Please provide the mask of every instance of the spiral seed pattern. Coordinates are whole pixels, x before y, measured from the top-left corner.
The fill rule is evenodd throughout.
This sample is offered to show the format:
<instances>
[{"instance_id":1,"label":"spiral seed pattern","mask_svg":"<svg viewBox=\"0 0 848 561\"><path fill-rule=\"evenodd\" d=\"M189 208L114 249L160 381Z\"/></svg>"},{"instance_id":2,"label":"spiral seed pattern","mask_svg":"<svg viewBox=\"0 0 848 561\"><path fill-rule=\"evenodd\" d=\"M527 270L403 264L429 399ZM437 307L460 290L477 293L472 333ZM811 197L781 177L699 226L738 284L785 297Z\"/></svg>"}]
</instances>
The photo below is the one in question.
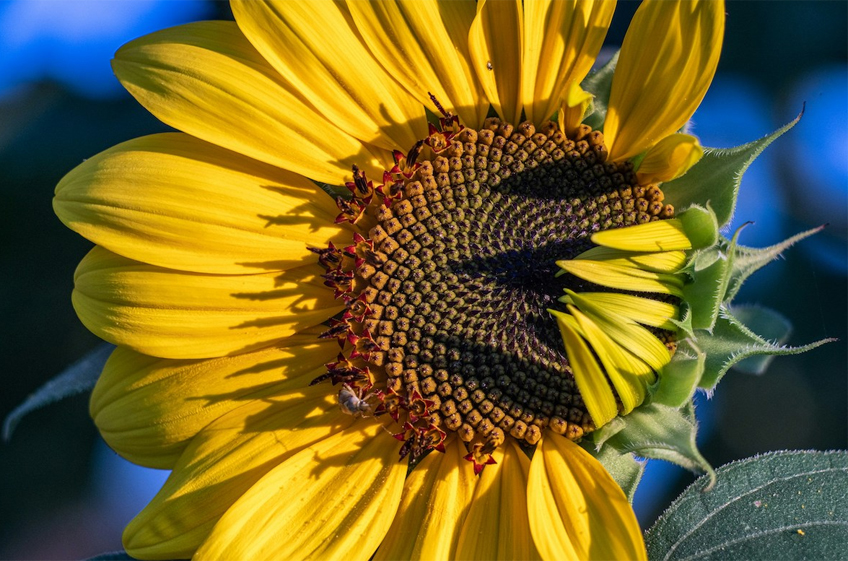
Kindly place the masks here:
<instances>
[{"instance_id":1,"label":"spiral seed pattern","mask_svg":"<svg viewBox=\"0 0 848 561\"><path fill-rule=\"evenodd\" d=\"M663 192L656 186L639 186L632 165L607 163L602 133L583 127L570 139L551 121L538 131L527 121L516 127L490 118L481 130L462 129L454 134L431 134L428 144L436 153L431 159L406 163L406 173L398 175L382 200L353 202L361 221L372 220L368 238L358 241L347 253L357 257L354 267L337 266L345 274L344 296L349 303L347 319L340 327L372 371L384 373L388 410L399 402L417 422L424 418L428 430L455 431L462 440L486 452L501 444L508 435L533 446L538 442L545 427L576 440L595 428L575 384L556 324L547 311L568 287L577 291L599 288L569 275L555 277L557 260L573 258L592 246L588 239L594 232L673 216L673 208L663 203Z\"/></svg>"}]
</instances>

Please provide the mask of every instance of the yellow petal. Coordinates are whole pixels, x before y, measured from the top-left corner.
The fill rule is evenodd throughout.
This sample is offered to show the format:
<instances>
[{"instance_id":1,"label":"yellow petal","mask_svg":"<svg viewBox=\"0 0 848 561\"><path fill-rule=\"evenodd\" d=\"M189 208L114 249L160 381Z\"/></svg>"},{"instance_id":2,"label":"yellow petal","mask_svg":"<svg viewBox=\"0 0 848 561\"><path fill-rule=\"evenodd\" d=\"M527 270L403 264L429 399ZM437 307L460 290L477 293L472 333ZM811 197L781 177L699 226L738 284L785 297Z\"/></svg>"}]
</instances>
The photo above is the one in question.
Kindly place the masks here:
<instances>
[{"instance_id":1,"label":"yellow petal","mask_svg":"<svg viewBox=\"0 0 848 561\"><path fill-rule=\"evenodd\" d=\"M686 263L687 259L685 252L679 250L648 253L628 251L599 246L586 251L579 255L576 259L580 260L599 261L620 266L641 268L647 270L670 273L679 272Z\"/></svg>"},{"instance_id":2,"label":"yellow petal","mask_svg":"<svg viewBox=\"0 0 848 561\"><path fill-rule=\"evenodd\" d=\"M691 117L705 95L716 69L720 53L724 31L724 2L717 0L648 0L639 7L626 34L612 83L609 105L604 127L604 135L611 161L626 160L650 148L667 136L678 131Z\"/></svg>"},{"instance_id":3,"label":"yellow petal","mask_svg":"<svg viewBox=\"0 0 848 561\"><path fill-rule=\"evenodd\" d=\"M122 347L117 348L107 362L91 396L90 413L107 444L124 457L135 463L155 468L170 469L191 438L212 421L252 399L279 394L292 388L306 388L313 379L327 371L324 364L332 361L339 349L335 341L317 341L317 329L307 335L299 334L286 339L283 347L273 347L252 353L206 360L178 360L150 357Z\"/></svg>"},{"instance_id":4,"label":"yellow petal","mask_svg":"<svg viewBox=\"0 0 848 561\"><path fill-rule=\"evenodd\" d=\"M399 443L384 432L382 425L366 419L353 426L307 448L285 461L260 480L235 503L217 523L210 536L196 554L196 559L249 559L253 560L322 559L368 560L381 542L394 518L400 501L407 469L407 463L398 461Z\"/></svg>"},{"instance_id":5,"label":"yellow petal","mask_svg":"<svg viewBox=\"0 0 848 561\"><path fill-rule=\"evenodd\" d=\"M183 134L166 133L136 139L118 145L87 160L65 176L57 186L53 204L58 217L69 227L95 243L126 257L159 266L187 271L227 274L257 273L315 262L315 256L306 246L323 247L331 240L342 241L351 239L348 230L335 226L333 222L339 211L331 198L304 177L266 165Z\"/></svg>"},{"instance_id":6,"label":"yellow petal","mask_svg":"<svg viewBox=\"0 0 848 561\"><path fill-rule=\"evenodd\" d=\"M528 489L528 510L530 527L537 547L545 561L569 559L594 560L646 560L647 555L639 526L634 513L621 489L598 461L573 442L557 435L548 435L537 447L530 466Z\"/></svg>"},{"instance_id":7,"label":"yellow petal","mask_svg":"<svg viewBox=\"0 0 848 561\"><path fill-rule=\"evenodd\" d=\"M604 369L621 401L623 408L622 414L627 414L644 401L648 383L655 381L655 376L652 370L643 362L631 359L629 355L607 336L601 328L573 306L569 306L569 310L581 328L581 333L591 346L603 365Z\"/></svg>"},{"instance_id":8,"label":"yellow petal","mask_svg":"<svg viewBox=\"0 0 848 561\"><path fill-rule=\"evenodd\" d=\"M475 2L468 0L454 0L446 1L428 0L373 2L348 0L347 5L363 39L380 64L423 105L438 113L429 96L432 92L444 108L458 115L464 125L476 129L481 126L488 110L488 103L469 61L467 38L475 13Z\"/></svg>"},{"instance_id":9,"label":"yellow petal","mask_svg":"<svg viewBox=\"0 0 848 561\"><path fill-rule=\"evenodd\" d=\"M600 307L621 315L641 324L673 331L677 329L671 319L678 319L679 311L678 307L670 303L632 295L609 292L580 292L580 297ZM574 303L570 296L565 296L559 300L566 303Z\"/></svg>"},{"instance_id":10,"label":"yellow petal","mask_svg":"<svg viewBox=\"0 0 848 561\"><path fill-rule=\"evenodd\" d=\"M474 69L491 104L503 120L513 125L518 124L522 113L521 98L522 48L523 42L523 12L520 0L478 0L477 5L477 13L469 33L469 50Z\"/></svg>"},{"instance_id":11,"label":"yellow petal","mask_svg":"<svg viewBox=\"0 0 848 561\"><path fill-rule=\"evenodd\" d=\"M268 346L305 328L319 324L343 309L332 297L332 292L322 284L323 267L311 265L280 272L252 275L227 276L180 272L131 261L96 246L82 261L76 271L72 302L83 324L98 336L117 345L123 345L144 354L166 358L209 358L245 352Z\"/></svg>"},{"instance_id":12,"label":"yellow petal","mask_svg":"<svg viewBox=\"0 0 848 561\"><path fill-rule=\"evenodd\" d=\"M575 260L556 261L557 265L567 272L584 280L607 287L637 292L646 292L668 294L683 297L682 287L684 282L677 275L648 271L638 268L607 263L603 261Z\"/></svg>"},{"instance_id":13,"label":"yellow petal","mask_svg":"<svg viewBox=\"0 0 848 561\"><path fill-rule=\"evenodd\" d=\"M390 150L397 148L405 151L428 133L423 106L399 85L374 59L357 31L343 2L328 0L277 0L261 2L250 0L234 0L231 5L238 26L257 50L280 74L291 92L301 99L305 99L330 121L342 130L363 141Z\"/></svg>"},{"instance_id":14,"label":"yellow petal","mask_svg":"<svg viewBox=\"0 0 848 561\"><path fill-rule=\"evenodd\" d=\"M647 252L685 250L692 248L692 243L686 235L684 227L681 221L675 218L657 221L621 228L607 230L593 234L591 240L594 244L621 250L641 252Z\"/></svg>"},{"instance_id":15,"label":"yellow petal","mask_svg":"<svg viewBox=\"0 0 848 561\"><path fill-rule=\"evenodd\" d=\"M580 83L591 68L602 45L617 2L606 0L579 0L575 2L566 2L559 0L538 0L524 3L524 35L521 86L521 96L527 119L540 126L557 111L559 103L569 83Z\"/></svg>"},{"instance_id":16,"label":"yellow petal","mask_svg":"<svg viewBox=\"0 0 848 561\"><path fill-rule=\"evenodd\" d=\"M575 293L571 291L570 295L576 306L590 318L611 338L621 347L634 355L643 361L657 372L670 361L671 356L664 344L652 333L631 320L608 309L597 305Z\"/></svg>"},{"instance_id":17,"label":"yellow petal","mask_svg":"<svg viewBox=\"0 0 848 561\"><path fill-rule=\"evenodd\" d=\"M560 106L558 116L558 124L561 130L569 137L573 136L580 125L593 100L593 95L585 91L580 87L578 82L571 82L566 88L566 94Z\"/></svg>"},{"instance_id":18,"label":"yellow petal","mask_svg":"<svg viewBox=\"0 0 848 561\"><path fill-rule=\"evenodd\" d=\"M472 561L481 560L535 560L540 558L533 541L527 517L527 478L531 461L512 438L491 454L497 463L486 466L480 475L458 543L455 559Z\"/></svg>"},{"instance_id":19,"label":"yellow petal","mask_svg":"<svg viewBox=\"0 0 848 561\"><path fill-rule=\"evenodd\" d=\"M690 135L677 133L668 136L648 150L636 173L640 185L670 181L685 174L692 166L700 160L703 155L703 150L697 138Z\"/></svg>"},{"instance_id":20,"label":"yellow petal","mask_svg":"<svg viewBox=\"0 0 848 561\"><path fill-rule=\"evenodd\" d=\"M390 529L374 557L374 561L424 559L453 559L462 523L471 503L477 479L474 475L472 463L463 459L466 450L458 438L447 443L445 454L435 451L430 452L412 472L406 480L402 500Z\"/></svg>"},{"instance_id":21,"label":"yellow petal","mask_svg":"<svg viewBox=\"0 0 848 561\"><path fill-rule=\"evenodd\" d=\"M581 396L596 427L601 427L614 418L618 413L615 398L604 373L588 347L579 333L581 329L575 320L573 316L553 310L548 310L555 316L567 354L570 365Z\"/></svg>"},{"instance_id":22,"label":"yellow petal","mask_svg":"<svg viewBox=\"0 0 848 561\"><path fill-rule=\"evenodd\" d=\"M338 411L337 399L327 387L314 386L281 396L250 401L209 425L192 440L163 487L146 507L126 527L123 537L124 546L132 556L144 559L189 559L211 532L217 522L256 482L283 462L308 446L336 436L352 424L353 418ZM303 487L292 487L290 502Z\"/></svg>"},{"instance_id":23,"label":"yellow petal","mask_svg":"<svg viewBox=\"0 0 848 561\"><path fill-rule=\"evenodd\" d=\"M351 178L351 165L356 164L374 178L382 177L383 164L362 143L327 120L292 92L278 74L246 40L234 22L210 21L189 24L156 32L128 43L117 52L113 61L113 69L123 85L142 105L167 124L208 142L319 181L338 185Z\"/></svg>"}]
</instances>

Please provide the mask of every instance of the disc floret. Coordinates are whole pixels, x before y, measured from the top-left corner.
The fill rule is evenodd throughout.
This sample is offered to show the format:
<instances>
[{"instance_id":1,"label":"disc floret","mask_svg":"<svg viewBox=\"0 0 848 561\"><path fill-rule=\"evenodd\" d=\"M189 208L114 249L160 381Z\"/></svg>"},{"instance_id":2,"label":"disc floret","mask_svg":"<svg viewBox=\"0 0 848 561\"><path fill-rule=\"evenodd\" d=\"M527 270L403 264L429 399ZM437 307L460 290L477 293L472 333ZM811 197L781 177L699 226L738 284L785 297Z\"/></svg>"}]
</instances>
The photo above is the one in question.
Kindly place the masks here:
<instances>
[{"instance_id":1,"label":"disc floret","mask_svg":"<svg viewBox=\"0 0 848 561\"><path fill-rule=\"evenodd\" d=\"M351 245L315 250L326 269L325 283L347 307L323 336L338 339L344 353L327 370L338 373L342 363L346 373L328 377L347 386L356 397L373 385L379 389L380 413L389 413L403 428L393 436L405 442L403 453L417 457L429 450L443 448L447 431L454 432L469 450L468 459L482 468L491 452L509 436L528 446L538 443L545 427L576 441L597 426L580 393L556 323L548 308L558 306L564 290L582 291L599 286L573 275L558 277L558 261L574 259L593 247L591 235L604 230L656 221L674 215L657 185L640 186L630 163L608 163L603 134L582 125L570 139L551 121L538 129L528 121L515 126L490 117L478 131L464 127L447 114L406 155L396 150L394 166L383 174L383 183L376 186L357 168L348 186L351 196L339 204L339 219L368 229L368 235L354 234Z\"/></svg>"}]
</instances>

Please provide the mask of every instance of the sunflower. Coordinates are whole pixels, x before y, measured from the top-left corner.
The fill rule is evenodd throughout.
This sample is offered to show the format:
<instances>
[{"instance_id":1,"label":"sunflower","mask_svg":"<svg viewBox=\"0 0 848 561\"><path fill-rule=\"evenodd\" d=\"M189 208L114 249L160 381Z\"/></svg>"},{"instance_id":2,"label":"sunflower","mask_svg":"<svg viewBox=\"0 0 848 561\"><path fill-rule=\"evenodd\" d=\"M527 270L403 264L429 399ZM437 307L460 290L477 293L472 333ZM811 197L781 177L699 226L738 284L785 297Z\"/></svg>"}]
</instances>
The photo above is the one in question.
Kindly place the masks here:
<instances>
[{"instance_id":1,"label":"sunflower","mask_svg":"<svg viewBox=\"0 0 848 561\"><path fill-rule=\"evenodd\" d=\"M641 405L674 354L683 313L690 252L716 241L702 234L709 216L697 208L677 214L660 185L684 174L704 153L696 138L681 131L700 103L715 72L724 28L723 2L643 2L628 29L607 98L582 87L603 42L614 8L614 1L303 2L232 0L235 22L199 22L157 32L121 47L112 65L120 81L143 106L178 131L130 140L89 159L68 174L56 188L55 211L66 225L97 244L76 270L73 303L83 324L116 347L92 395L91 412L104 438L119 454L140 465L173 470L164 487L124 531L125 549L138 559L209 558L493 559L646 558L639 527L623 490L580 440Z\"/></svg>"}]
</instances>

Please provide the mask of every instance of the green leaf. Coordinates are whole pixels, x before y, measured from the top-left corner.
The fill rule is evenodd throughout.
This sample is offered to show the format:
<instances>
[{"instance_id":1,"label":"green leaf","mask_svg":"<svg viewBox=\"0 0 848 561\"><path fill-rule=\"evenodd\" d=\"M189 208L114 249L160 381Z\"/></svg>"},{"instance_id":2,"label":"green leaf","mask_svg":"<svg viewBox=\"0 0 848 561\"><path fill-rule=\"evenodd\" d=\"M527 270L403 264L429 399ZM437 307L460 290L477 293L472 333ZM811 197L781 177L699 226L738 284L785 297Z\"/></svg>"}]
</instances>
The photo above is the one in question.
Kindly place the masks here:
<instances>
[{"instance_id":1,"label":"green leaf","mask_svg":"<svg viewBox=\"0 0 848 561\"><path fill-rule=\"evenodd\" d=\"M848 540L848 452L784 451L750 458L723 466L716 471L716 482L711 491L705 491L706 478L700 479L687 488L645 534L648 557L653 560L671 561L704 559L737 560L809 559L845 559Z\"/></svg>"},{"instance_id":2,"label":"green leaf","mask_svg":"<svg viewBox=\"0 0 848 561\"><path fill-rule=\"evenodd\" d=\"M735 297L745 280L752 274L770 262L776 259L787 249L796 243L823 230L825 226L820 226L798 234L770 247L762 248L753 248L742 246L737 246L736 253L727 292L725 296L725 301L730 301ZM729 244L729 240L724 240L725 244Z\"/></svg>"},{"instance_id":3,"label":"green leaf","mask_svg":"<svg viewBox=\"0 0 848 561\"><path fill-rule=\"evenodd\" d=\"M698 331L696 344L707 355L704 374L698 386L711 391L729 369L744 359L757 356L774 355L772 356L799 354L836 340L831 338L822 340L799 347L787 347L778 342L771 342L758 335L734 316L731 309L723 307L712 332ZM772 318L780 317L774 312L761 307L757 312L751 307L746 307L743 312L745 317L759 325L765 321L769 321L769 313Z\"/></svg>"},{"instance_id":4,"label":"green leaf","mask_svg":"<svg viewBox=\"0 0 848 561\"><path fill-rule=\"evenodd\" d=\"M634 494L644 472L645 462L640 462L631 454L623 454L609 446L604 446L597 450L589 440L585 439L581 446L597 459L605 468L624 492L631 504Z\"/></svg>"},{"instance_id":5,"label":"green leaf","mask_svg":"<svg viewBox=\"0 0 848 561\"><path fill-rule=\"evenodd\" d=\"M87 391L93 388L106 361L115 347L104 343L70 366L63 372L46 383L9 414L4 421L3 428L3 439L8 441L19 421L26 415L39 408L67 397Z\"/></svg>"},{"instance_id":6,"label":"green leaf","mask_svg":"<svg viewBox=\"0 0 848 561\"><path fill-rule=\"evenodd\" d=\"M704 156L686 174L679 178L664 184L665 202L672 204L676 209L685 209L696 204L703 205L709 201L717 216L719 225L724 226L730 222L735 208L738 191L744 173L750 165L768 145L795 125L801 118L802 112L798 117L773 133L753 142L729 149L704 148Z\"/></svg>"},{"instance_id":7,"label":"green leaf","mask_svg":"<svg viewBox=\"0 0 848 561\"><path fill-rule=\"evenodd\" d=\"M631 453L643 458L666 460L698 473L712 473L712 468L699 452L696 445L697 424L694 418L694 410L691 404L681 409L656 403L651 403L639 407L623 418L626 424L623 428L607 439L606 443L621 453Z\"/></svg>"},{"instance_id":8,"label":"green leaf","mask_svg":"<svg viewBox=\"0 0 848 561\"><path fill-rule=\"evenodd\" d=\"M597 130L602 131L606 116L614 71L618 61L619 55L617 51L606 64L596 71L587 76L581 84L581 88L594 96L592 104L592 112L583 119L584 123Z\"/></svg>"},{"instance_id":9,"label":"green leaf","mask_svg":"<svg viewBox=\"0 0 848 561\"><path fill-rule=\"evenodd\" d=\"M681 407L691 400L704 372L706 356L689 342L682 341L671 362L663 368L654 392L652 396L652 402L677 408Z\"/></svg>"}]
</instances>

